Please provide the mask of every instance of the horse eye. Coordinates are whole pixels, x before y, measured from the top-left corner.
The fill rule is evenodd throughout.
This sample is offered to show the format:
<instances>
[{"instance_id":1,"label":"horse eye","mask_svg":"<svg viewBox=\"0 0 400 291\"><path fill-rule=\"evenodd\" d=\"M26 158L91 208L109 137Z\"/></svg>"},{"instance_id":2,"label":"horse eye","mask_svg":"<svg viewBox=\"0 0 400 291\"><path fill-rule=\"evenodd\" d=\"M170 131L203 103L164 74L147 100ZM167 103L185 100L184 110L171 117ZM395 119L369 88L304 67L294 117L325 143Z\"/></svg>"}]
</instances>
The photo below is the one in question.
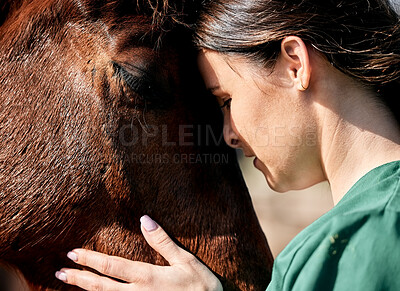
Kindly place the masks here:
<instances>
[{"instance_id":1,"label":"horse eye","mask_svg":"<svg viewBox=\"0 0 400 291\"><path fill-rule=\"evenodd\" d=\"M114 62L113 61L113 65L116 75L126 83L130 89L131 89L144 99L149 100L154 99L155 92L151 81L146 78L142 77L136 76L130 73L124 68L118 64Z\"/></svg>"},{"instance_id":2,"label":"horse eye","mask_svg":"<svg viewBox=\"0 0 400 291\"><path fill-rule=\"evenodd\" d=\"M139 97L141 101L145 101L147 107L148 106L155 107L161 109L167 107L171 104L171 99L164 91L160 89L158 84L156 80L148 76L151 75L139 69L137 69L140 76L137 76L130 72L126 69L117 63L113 62L113 66L116 74L119 78L125 82L129 89L135 92ZM135 102L135 106L138 104Z\"/></svg>"}]
</instances>

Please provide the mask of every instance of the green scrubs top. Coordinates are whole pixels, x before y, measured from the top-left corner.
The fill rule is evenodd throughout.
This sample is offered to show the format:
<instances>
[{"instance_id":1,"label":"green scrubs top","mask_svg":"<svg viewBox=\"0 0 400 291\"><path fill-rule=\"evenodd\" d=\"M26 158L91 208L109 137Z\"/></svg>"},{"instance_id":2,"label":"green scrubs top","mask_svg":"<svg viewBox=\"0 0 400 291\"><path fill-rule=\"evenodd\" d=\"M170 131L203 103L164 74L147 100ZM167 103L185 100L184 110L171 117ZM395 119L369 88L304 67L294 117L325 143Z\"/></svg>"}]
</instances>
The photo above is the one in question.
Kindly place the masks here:
<instances>
[{"instance_id":1,"label":"green scrubs top","mask_svg":"<svg viewBox=\"0 0 400 291\"><path fill-rule=\"evenodd\" d=\"M372 170L360 179L346 194L333 209L326 213L296 236L278 256L275 260L272 275L272 280L266 291L301 290L309 291L314 290L332 290L361 290L365 291L390 290L400 291L400 161L395 161L381 166Z\"/></svg>"}]
</instances>

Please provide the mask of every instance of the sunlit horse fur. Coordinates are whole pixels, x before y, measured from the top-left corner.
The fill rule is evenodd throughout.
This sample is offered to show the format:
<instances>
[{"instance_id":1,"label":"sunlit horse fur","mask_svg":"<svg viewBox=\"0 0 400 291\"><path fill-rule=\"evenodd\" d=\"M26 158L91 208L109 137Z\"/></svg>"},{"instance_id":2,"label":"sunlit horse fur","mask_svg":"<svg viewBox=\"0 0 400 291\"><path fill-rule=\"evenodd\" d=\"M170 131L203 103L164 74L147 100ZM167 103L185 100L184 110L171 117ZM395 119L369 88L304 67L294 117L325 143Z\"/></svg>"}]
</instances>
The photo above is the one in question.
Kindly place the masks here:
<instances>
[{"instance_id":1,"label":"sunlit horse fur","mask_svg":"<svg viewBox=\"0 0 400 291\"><path fill-rule=\"evenodd\" d=\"M74 266L66 257L66 252L79 246L136 260L165 265L166 261L146 244L139 230L139 217L147 213L162 225L179 243L209 266L220 277L226 290L263 290L269 283L272 259L266 240L260 228L234 154L221 140L222 122L221 113L215 101L205 93L196 68L196 52L192 46L185 16L196 10L194 2L162 1L33 0L0 1L0 260L8 267L20 270L33 290L59 289L64 290L71 288L54 278L54 272L62 267ZM207 161L200 159L206 155L220 158ZM156 157L147 162L136 157Z\"/></svg>"}]
</instances>

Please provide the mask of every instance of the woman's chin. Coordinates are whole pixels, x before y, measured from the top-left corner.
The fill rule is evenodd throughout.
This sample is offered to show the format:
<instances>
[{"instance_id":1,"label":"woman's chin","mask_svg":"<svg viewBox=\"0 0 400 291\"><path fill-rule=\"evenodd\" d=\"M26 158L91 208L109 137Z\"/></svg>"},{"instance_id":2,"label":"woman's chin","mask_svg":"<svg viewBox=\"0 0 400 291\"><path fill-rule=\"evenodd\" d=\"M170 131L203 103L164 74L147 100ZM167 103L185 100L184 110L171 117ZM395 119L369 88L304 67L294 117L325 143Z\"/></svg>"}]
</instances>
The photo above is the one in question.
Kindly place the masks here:
<instances>
[{"instance_id":1,"label":"woman's chin","mask_svg":"<svg viewBox=\"0 0 400 291\"><path fill-rule=\"evenodd\" d=\"M253 164L255 168L264 173L267 169L267 168L261 160L256 157L255 157L253 161Z\"/></svg>"},{"instance_id":2,"label":"woman's chin","mask_svg":"<svg viewBox=\"0 0 400 291\"><path fill-rule=\"evenodd\" d=\"M277 183L270 177L264 174L265 178L270 189L278 193L285 193L291 190L293 189L285 188L284 186L283 188L281 183Z\"/></svg>"},{"instance_id":3,"label":"woman's chin","mask_svg":"<svg viewBox=\"0 0 400 291\"><path fill-rule=\"evenodd\" d=\"M267 183L272 190L279 193L285 193L289 191L296 190L303 190L308 188L323 181L325 181L324 177L319 178L315 179L315 176L311 176L310 180L310 175L306 176L304 175L300 177L298 176L296 177L293 173L277 167L273 168L268 168L261 160L256 157L253 162L255 168L262 172L265 178Z\"/></svg>"},{"instance_id":4,"label":"woman's chin","mask_svg":"<svg viewBox=\"0 0 400 291\"><path fill-rule=\"evenodd\" d=\"M279 193L284 193L293 190L286 187L284 187L286 183L283 183L274 177L268 169L263 162L256 157L253 162L254 167L263 173L264 176L268 185L271 189L272 190Z\"/></svg>"}]
</instances>

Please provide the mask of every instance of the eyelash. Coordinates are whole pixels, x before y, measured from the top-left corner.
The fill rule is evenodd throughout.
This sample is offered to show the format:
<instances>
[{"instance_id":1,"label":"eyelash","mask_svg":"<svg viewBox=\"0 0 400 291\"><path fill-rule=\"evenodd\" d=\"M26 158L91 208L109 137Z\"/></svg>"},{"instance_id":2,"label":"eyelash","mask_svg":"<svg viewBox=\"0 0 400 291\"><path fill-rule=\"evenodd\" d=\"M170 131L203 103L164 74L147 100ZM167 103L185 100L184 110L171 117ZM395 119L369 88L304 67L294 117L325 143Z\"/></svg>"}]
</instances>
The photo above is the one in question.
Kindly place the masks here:
<instances>
[{"instance_id":1,"label":"eyelash","mask_svg":"<svg viewBox=\"0 0 400 291\"><path fill-rule=\"evenodd\" d=\"M153 98L155 94L154 90L150 84L152 83L147 80L147 79L142 77L142 78L132 75L124 68L118 64L114 62L113 63L114 69L121 79L125 81L128 86L142 98L145 99L151 99Z\"/></svg>"},{"instance_id":2,"label":"eyelash","mask_svg":"<svg viewBox=\"0 0 400 291\"><path fill-rule=\"evenodd\" d=\"M229 111L230 107L230 106L232 98L230 98L224 102L222 106L219 107L222 109L226 107Z\"/></svg>"},{"instance_id":3,"label":"eyelash","mask_svg":"<svg viewBox=\"0 0 400 291\"><path fill-rule=\"evenodd\" d=\"M134 67L134 69L142 73L142 76L136 76L127 71L124 67L115 62L112 62L116 74L120 80L124 81L128 88L136 94L132 99L134 102L135 108L141 107L141 105L145 106L148 109L165 109L172 105L175 99L169 94L169 92L162 89L157 85L155 80L139 69Z\"/></svg>"}]
</instances>

